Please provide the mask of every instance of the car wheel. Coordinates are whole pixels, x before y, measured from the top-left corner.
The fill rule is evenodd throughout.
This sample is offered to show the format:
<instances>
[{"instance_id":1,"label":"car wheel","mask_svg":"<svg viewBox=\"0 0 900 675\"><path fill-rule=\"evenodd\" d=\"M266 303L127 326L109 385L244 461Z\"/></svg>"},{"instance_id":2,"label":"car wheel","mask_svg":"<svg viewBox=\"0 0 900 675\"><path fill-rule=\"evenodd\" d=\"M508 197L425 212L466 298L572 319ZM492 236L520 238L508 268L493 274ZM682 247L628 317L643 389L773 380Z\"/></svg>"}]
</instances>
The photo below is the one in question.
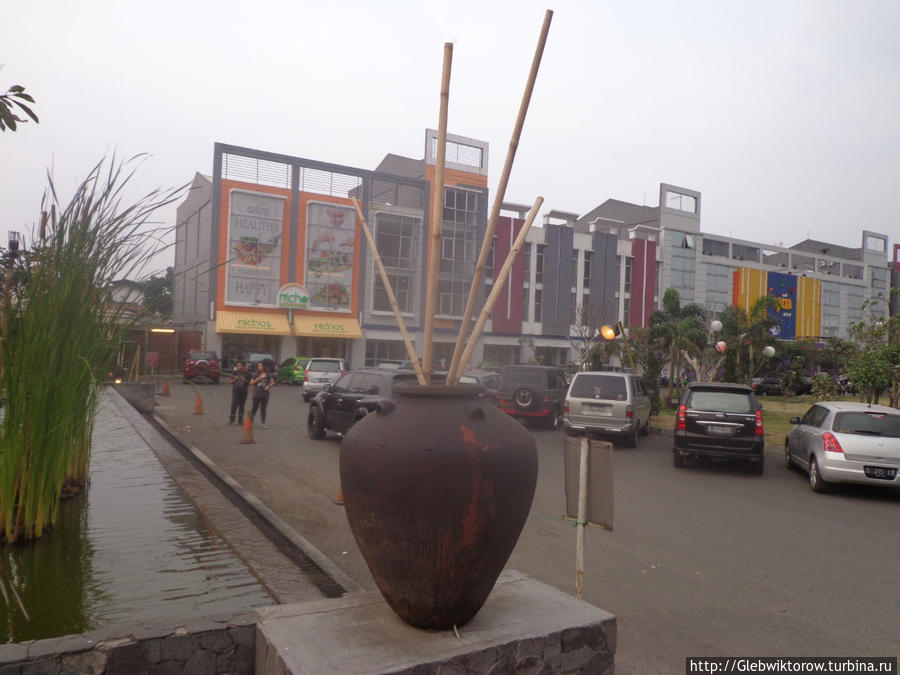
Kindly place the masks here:
<instances>
[{"instance_id":1,"label":"car wheel","mask_svg":"<svg viewBox=\"0 0 900 675\"><path fill-rule=\"evenodd\" d=\"M550 430L554 430L559 427L560 419L561 415L558 409L554 409L549 416L545 424L546 429Z\"/></svg>"},{"instance_id":2,"label":"car wheel","mask_svg":"<svg viewBox=\"0 0 900 675\"><path fill-rule=\"evenodd\" d=\"M625 437L624 442L627 447L636 448L638 445L639 428L637 426L632 433Z\"/></svg>"},{"instance_id":3,"label":"car wheel","mask_svg":"<svg viewBox=\"0 0 900 675\"><path fill-rule=\"evenodd\" d=\"M324 421L324 418L321 411L318 407L311 407L308 419L308 434L311 439L320 440L325 438L326 432Z\"/></svg>"},{"instance_id":4,"label":"car wheel","mask_svg":"<svg viewBox=\"0 0 900 675\"><path fill-rule=\"evenodd\" d=\"M793 469L793 461L792 454L790 448L789 442L786 441L785 444L785 455L784 453L785 468L789 470Z\"/></svg>"},{"instance_id":5,"label":"car wheel","mask_svg":"<svg viewBox=\"0 0 900 675\"><path fill-rule=\"evenodd\" d=\"M643 436L648 436L650 433L650 423L649 416L645 424L641 427L640 434Z\"/></svg>"},{"instance_id":6,"label":"car wheel","mask_svg":"<svg viewBox=\"0 0 900 675\"><path fill-rule=\"evenodd\" d=\"M830 491L831 486L832 485L822 479L815 457L811 455L809 466L809 484L813 492L820 493L826 493Z\"/></svg>"},{"instance_id":7,"label":"car wheel","mask_svg":"<svg viewBox=\"0 0 900 675\"><path fill-rule=\"evenodd\" d=\"M677 468L683 468L685 465L685 459L678 449L673 452L673 466Z\"/></svg>"},{"instance_id":8,"label":"car wheel","mask_svg":"<svg viewBox=\"0 0 900 675\"><path fill-rule=\"evenodd\" d=\"M524 410L530 409L534 404L537 399L536 394L526 387L517 389L513 396L513 400L517 408Z\"/></svg>"}]
</instances>

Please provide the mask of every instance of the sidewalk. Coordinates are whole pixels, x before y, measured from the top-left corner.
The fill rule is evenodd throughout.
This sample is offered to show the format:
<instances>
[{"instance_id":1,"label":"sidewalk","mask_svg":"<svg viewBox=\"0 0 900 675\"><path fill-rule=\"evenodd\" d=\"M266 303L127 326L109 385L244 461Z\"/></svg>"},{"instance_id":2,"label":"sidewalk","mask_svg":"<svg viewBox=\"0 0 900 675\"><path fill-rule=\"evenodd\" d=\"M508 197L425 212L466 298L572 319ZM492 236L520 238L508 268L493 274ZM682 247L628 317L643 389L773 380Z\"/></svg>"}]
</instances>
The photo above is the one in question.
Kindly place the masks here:
<instances>
[{"instance_id":1,"label":"sidewalk","mask_svg":"<svg viewBox=\"0 0 900 675\"><path fill-rule=\"evenodd\" d=\"M169 379L171 396L156 395L155 417L186 446L195 448L253 497L298 535L301 548L309 549L310 557L321 555L335 566L332 576L348 590L375 590L373 580L353 538L342 506L335 504L339 486L339 438L331 434L326 441L311 441L306 432L307 403L303 402L300 387L279 385L271 390L266 429L261 428L259 414L253 427L254 444L240 444L244 429L238 424L228 425L231 389L225 380L220 384L183 384L180 378ZM202 399L203 415L194 415L198 394ZM250 410L252 401L248 399L246 410Z\"/></svg>"}]
</instances>

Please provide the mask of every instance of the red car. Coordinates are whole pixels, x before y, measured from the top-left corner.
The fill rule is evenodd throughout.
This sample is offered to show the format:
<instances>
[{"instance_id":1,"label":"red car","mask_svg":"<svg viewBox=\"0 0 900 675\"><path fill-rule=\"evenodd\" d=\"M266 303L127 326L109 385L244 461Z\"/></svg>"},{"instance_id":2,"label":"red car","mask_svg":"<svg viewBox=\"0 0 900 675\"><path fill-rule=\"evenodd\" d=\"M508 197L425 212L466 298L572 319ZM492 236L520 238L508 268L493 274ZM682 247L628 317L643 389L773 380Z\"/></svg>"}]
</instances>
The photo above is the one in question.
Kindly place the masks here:
<instances>
[{"instance_id":1,"label":"red car","mask_svg":"<svg viewBox=\"0 0 900 675\"><path fill-rule=\"evenodd\" d=\"M200 380L206 382L218 383L220 377L219 362L216 352L212 351L193 350L190 351L186 360L183 374L184 382L186 383L192 380Z\"/></svg>"}]
</instances>

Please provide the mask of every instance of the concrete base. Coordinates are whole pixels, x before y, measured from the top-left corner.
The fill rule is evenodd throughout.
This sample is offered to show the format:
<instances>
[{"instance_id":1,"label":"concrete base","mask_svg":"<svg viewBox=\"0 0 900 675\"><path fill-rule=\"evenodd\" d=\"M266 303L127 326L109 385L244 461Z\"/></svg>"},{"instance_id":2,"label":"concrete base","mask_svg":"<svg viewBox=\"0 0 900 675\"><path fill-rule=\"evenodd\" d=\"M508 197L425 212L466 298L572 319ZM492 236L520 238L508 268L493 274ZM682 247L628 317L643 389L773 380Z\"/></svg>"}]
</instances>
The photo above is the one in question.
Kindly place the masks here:
<instances>
[{"instance_id":1,"label":"concrete base","mask_svg":"<svg viewBox=\"0 0 900 675\"><path fill-rule=\"evenodd\" d=\"M472 621L459 629L459 637L452 631L425 631L412 628L396 616L377 592L355 593L343 598L258 609L256 675L278 675L308 673L441 675L527 673L543 675L554 673L589 673L594 675L613 674L616 643L616 620L613 615L512 570L503 573L484 607Z\"/></svg>"}]
</instances>

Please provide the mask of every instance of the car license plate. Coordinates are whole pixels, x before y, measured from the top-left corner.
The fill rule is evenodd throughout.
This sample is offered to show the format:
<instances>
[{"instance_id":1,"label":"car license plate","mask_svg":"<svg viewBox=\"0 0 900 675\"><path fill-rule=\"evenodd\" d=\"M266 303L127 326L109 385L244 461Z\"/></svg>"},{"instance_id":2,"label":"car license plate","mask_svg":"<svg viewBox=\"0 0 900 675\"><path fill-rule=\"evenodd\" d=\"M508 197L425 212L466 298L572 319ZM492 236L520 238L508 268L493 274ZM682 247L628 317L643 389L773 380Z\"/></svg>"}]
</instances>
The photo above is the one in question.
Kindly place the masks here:
<instances>
[{"instance_id":1,"label":"car license plate","mask_svg":"<svg viewBox=\"0 0 900 675\"><path fill-rule=\"evenodd\" d=\"M727 426L711 426L713 425L707 427L707 431L709 435L722 436L734 436L734 428Z\"/></svg>"},{"instance_id":2,"label":"car license plate","mask_svg":"<svg viewBox=\"0 0 900 675\"><path fill-rule=\"evenodd\" d=\"M611 407L609 404L597 403L585 403L583 407L586 412L598 413L599 414L609 415Z\"/></svg>"},{"instance_id":3,"label":"car license plate","mask_svg":"<svg viewBox=\"0 0 900 675\"><path fill-rule=\"evenodd\" d=\"M891 480L895 477L897 469L874 466L864 466L864 472L867 477L871 478Z\"/></svg>"}]
</instances>

